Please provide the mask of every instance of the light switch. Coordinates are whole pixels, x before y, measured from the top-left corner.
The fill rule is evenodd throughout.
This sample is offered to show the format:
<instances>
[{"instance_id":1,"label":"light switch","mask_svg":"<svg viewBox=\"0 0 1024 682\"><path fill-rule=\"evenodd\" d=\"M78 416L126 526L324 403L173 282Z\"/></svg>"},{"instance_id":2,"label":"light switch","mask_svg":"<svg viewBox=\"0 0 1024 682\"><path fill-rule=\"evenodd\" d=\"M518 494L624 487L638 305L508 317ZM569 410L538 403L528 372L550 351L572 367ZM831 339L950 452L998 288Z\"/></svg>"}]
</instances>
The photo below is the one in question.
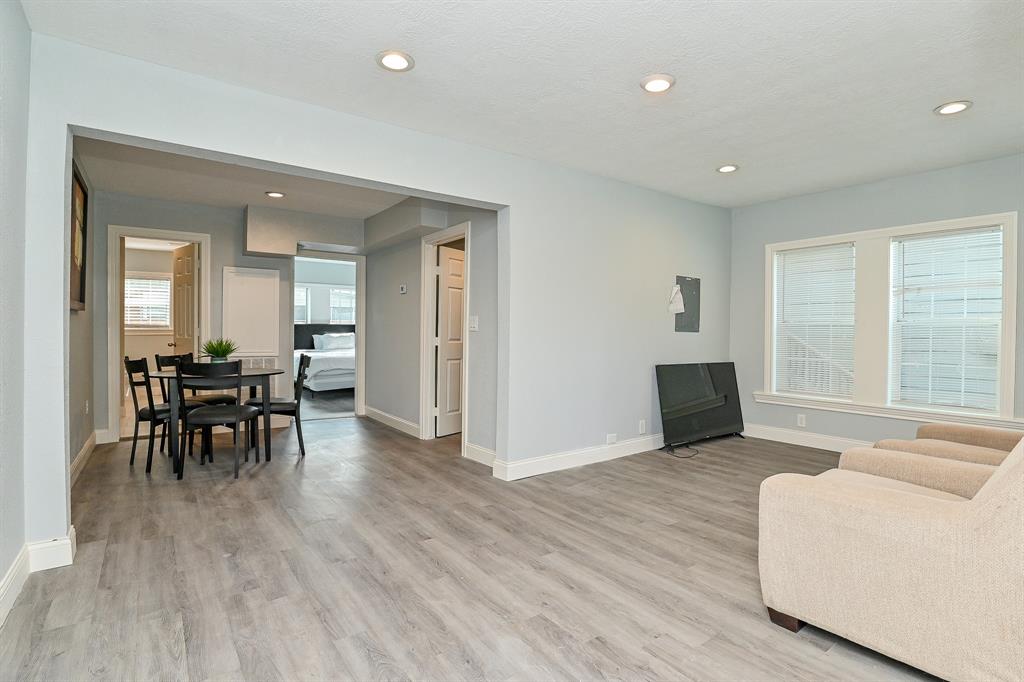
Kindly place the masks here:
<instances>
[{"instance_id":1,"label":"light switch","mask_svg":"<svg viewBox=\"0 0 1024 682\"><path fill-rule=\"evenodd\" d=\"M399 292L402 296L403 295L407 293L407 285L402 283L399 287Z\"/></svg>"},{"instance_id":2,"label":"light switch","mask_svg":"<svg viewBox=\"0 0 1024 682\"><path fill-rule=\"evenodd\" d=\"M479 316L475 315L470 315L468 318L468 327L469 331L479 331Z\"/></svg>"}]
</instances>

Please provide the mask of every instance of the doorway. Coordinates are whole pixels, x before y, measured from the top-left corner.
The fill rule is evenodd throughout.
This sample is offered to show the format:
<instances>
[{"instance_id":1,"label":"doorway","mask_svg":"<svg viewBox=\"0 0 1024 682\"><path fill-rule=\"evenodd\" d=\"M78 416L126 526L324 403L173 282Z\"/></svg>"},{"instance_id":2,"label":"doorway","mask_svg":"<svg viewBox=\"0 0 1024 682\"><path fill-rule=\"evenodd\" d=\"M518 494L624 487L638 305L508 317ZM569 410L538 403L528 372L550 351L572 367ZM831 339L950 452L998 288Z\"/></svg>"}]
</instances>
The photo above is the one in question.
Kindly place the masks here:
<instances>
[{"instance_id":1,"label":"doorway","mask_svg":"<svg viewBox=\"0 0 1024 682\"><path fill-rule=\"evenodd\" d=\"M190 352L197 355L209 328L209 271L203 265L203 254L209 252L210 236L205 234L116 226L111 225L108 232L107 274L108 304L108 425L101 442L112 442L132 435L135 420L134 405L126 380L123 357L147 359L151 371L156 371L156 357ZM151 383L155 403L163 400L159 382ZM146 404L145 387L137 387L137 396L142 406Z\"/></svg>"},{"instance_id":2,"label":"doorway","mask_svg":"<svg viewBox=\"0 0 1024 682\"><path fill-rule=\"evenodd\" d=\"M469 256L470 222L465 222L423 238L421 355L421 438L428 439L459 436L464 454L466 425L468 420L468 335L472 322L467 314L469 307Z\"/></svg>"},{"instance_id":3,"label":"doorway","mask_svg":"<svg viewBox=\"0 0 1024 682\"><path fill-rule=\"evenodd\" d=\"M307 252L295 258L293 284L293 335L294 366L297 373L300 354L308 354L311 359L302 391L302 417L304 421L355 417L364 413L362 393L363 389L364 350L362 341L365 276L365 257L323 253Z\"/></svg>"}]
</instances>

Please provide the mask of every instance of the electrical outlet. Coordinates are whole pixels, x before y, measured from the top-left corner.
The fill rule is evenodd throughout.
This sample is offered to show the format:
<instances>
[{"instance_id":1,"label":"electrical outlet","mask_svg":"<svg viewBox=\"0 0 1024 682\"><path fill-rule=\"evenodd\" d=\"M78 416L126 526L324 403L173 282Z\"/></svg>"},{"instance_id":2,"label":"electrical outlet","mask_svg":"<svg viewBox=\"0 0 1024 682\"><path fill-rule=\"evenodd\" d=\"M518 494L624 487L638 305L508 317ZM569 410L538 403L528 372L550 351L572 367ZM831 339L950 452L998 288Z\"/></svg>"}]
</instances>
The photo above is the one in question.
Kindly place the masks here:
<instances>
[{"instance_id":1,"label":"electrical outlet","mask_svg":"<svg viewBox=\"0 0 1024 682\"><path fill-rule=\"evenodd\" d=\"M806 414L797 414L796 418L797 426L804 428L807 426L806 421Z\"/></svg>"},{"instance_id":2,"label":"electrical outlet","mask_svg":"<svg viewBox=\"0 0 1024 682\"><path fill-rule=\"evenodd\" d=\"M615 444L617 441L617 434L607 434L606 439L606 444L610 444L608 445Z\"/></svg>"},{"instance_id":3,"label":"electrical outlet","mask_svg":"<svg viewBox=\"0 0 1024 682\"><path fill-rule=\"evenodd\" d=\"M646 434L647 430L646 423L646 419L639 419L638 432L640 434Z\"/></svg>"}]
</instances>

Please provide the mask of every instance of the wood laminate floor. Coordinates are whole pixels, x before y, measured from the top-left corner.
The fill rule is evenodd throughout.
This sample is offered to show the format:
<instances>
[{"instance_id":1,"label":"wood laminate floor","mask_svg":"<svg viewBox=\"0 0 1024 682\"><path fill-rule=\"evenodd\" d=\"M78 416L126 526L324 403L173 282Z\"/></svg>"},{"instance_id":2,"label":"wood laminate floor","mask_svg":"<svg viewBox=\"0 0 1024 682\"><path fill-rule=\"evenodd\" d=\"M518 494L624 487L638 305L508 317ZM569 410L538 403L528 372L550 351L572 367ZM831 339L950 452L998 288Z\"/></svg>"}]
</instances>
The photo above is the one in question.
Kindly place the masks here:
<instances>
[{"instance_id":1,"label":"wood laminate floor","mask_svg":"<svg viewBox=\"0 0 1024 682\"><path fill-rule=\"evenodd\" d=\"M815 473L836 465L832 453L755 440L725 440L705 445L694 460L649 453L511 483L494 480L487 468L458 456L456 439L422 442L365 419L311 421L305 428L308 457L299 461L293 429L276 432L273 462L244 466L240 481L230 478L230 441L220 443L215 464L201 467L190 461L184 482L175 481L162 457L148 478L140 465L129 471L127 444L98 447L72 492L79 553L73 566L32 574L0 633L0 679L209 680L252 679L454 680L459 679L872 680L923 679L923 674L809 626L796 635L770 624L760 600L756 563L757 493L760 480L779 471Z\"/></svg>"}]
</instances>

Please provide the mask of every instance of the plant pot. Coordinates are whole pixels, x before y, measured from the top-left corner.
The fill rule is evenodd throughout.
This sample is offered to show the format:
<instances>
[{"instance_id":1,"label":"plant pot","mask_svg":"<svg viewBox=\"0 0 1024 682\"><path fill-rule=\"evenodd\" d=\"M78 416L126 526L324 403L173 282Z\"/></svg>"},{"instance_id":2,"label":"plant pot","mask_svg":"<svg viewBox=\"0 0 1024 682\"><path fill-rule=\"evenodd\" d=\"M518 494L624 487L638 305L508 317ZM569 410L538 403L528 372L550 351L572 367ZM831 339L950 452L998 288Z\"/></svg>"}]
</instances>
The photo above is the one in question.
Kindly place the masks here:
<instances>
[{"instance_id":1,"label":"plant pot","mask_svg":"<svg viewBox=\"0 0 1024 682\"><path fill-rule=\"evenodd\" d=\"M227 362L229 358L227 357L217 357L211 356L210 358L210 362L213 363L220 363Z\"/></svg>"}]
</instances>

